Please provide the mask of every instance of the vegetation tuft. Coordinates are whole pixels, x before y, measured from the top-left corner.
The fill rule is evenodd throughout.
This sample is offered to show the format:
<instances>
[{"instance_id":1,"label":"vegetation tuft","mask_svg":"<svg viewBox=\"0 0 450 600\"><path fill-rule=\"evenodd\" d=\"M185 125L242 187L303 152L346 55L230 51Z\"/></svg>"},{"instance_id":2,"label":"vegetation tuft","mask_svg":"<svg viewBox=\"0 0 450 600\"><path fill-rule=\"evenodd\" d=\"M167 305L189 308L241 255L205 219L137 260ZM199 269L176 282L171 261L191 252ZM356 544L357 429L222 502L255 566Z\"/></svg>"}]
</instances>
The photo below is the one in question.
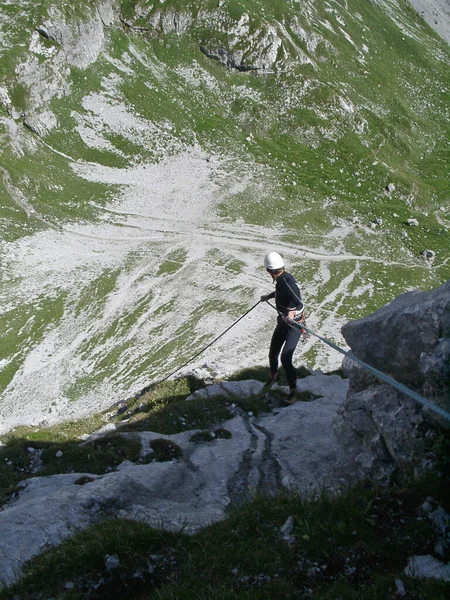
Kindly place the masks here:
<instances>
[{"instance_id":1,"label":"vegetation tuft","mask_svg":"<svg viewBox=\"0 0 450 600\"><path fill-rule=\"evenodd\" d=\"M220 439L231 439L232 437L232 433L228 430L224 428L218 428L213 431L215 438Z\"/></svg>"},{"instance_id":2,"label":"vegetation tuft","mask_svg":"<svg viewBox=\"0 0 450 600\"><path fill-rule=\"evenodd\" d=\"M63 446L56 444L46 445L42 450L41 458L43 465L38 474L43 476L61 473L85 472L89 473L102 474L112 470L125 460L136 462L139 458L141 447L140 441L116 434L112 434L86 443L70 443Z\"/></svg>"},{"instance_id":3,"label":"vegetation tuft","mask_svg":"<svg viewBox=\"0 0 450 600\"><path fill-rule=\"evenodd\" d=\"M149 457L150 460L155 460L158 462L162 462L169 461L174 459L181 458L183 455L182 449L178 445L172 441L164 438L159 438L152 440L149 444L153 452Z\"/></svg>"},{"instance_id":4,"label":"vegetation tuft","mask_svg":"<svg viewBox=\"0 0 450 600\"><path fill-rule=\"evenodd\" d=\"M192 435L189 439L189 441L195 444L199 444L209 442L214 440L215 438L214 434L210 431L199 431Z\"/></svg>"}]
</instances>

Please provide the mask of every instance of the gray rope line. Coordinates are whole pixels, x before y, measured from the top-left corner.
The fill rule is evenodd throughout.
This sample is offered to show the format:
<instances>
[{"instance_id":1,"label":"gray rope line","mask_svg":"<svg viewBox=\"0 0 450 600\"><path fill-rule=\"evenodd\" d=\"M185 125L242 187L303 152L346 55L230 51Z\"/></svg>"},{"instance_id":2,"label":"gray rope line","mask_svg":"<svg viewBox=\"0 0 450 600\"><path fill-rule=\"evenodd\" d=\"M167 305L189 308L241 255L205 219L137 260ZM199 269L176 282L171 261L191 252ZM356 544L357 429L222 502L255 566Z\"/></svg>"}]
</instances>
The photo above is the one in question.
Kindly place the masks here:
<instances>
[{"instance_id":1,"label":"gray rope line","mask_svg":"<svg viewBox=\"0 0 450 600\"><path fill-rule=\"evenodd\" d=\"M382 372L359 359L349 352L344 350L329 340L325 338L303 325L298 324L293 321L286 320L285 322L293 329L301 329L306 331L316 337L329 346L360 365L380 379L387 383L401 392L422 404L445 419L450 421L450 413L425 398ZM276 307L268 301L266 301L268 305L275 309L280 314Z\"/></svg>"},{"instance_id":2,"label":"gray rope line","mask_svg":"<svg viewBox=\"0 0 450 600\"><path fill-rule=\"evenodd\" d=\"M253 310L262 302L260 300L248 310L225 330L218 336L188 360L168 375L162 379L152 383L146 386L131 398L137 399L144 395L144 394L148 392L157 384L167 381L167 380L186 366L222 337L233 327ZM119 402L115 404L120 404L123 402Z\"/></svg>"},{"instance_id":3,"label":"gray rope line","mask_svg":"<svg viewBox=\"0 0 450 600\"><path fill-rule=\"evenodd\" d=\"M170 374L161 380L158 381L158 383L164 382L175 374L192 361L203 353L207 349L211 346L230 330L233 327L253 310L262 302L260 300L248 310L224 331L196 354Z\"/></svg>"}]
</instances>

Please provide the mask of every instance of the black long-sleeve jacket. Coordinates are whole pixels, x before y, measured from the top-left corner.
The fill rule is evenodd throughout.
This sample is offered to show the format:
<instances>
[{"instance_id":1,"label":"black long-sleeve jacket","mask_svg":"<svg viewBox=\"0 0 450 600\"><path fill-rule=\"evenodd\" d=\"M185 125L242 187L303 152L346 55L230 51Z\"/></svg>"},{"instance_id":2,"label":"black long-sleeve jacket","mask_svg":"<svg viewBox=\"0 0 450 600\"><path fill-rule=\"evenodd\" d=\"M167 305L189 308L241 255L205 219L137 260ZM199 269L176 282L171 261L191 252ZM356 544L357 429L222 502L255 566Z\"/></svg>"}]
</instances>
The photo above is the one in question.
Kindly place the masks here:
<instances>
[{"instance_id":1,"label":"black long-sleeve jacket","mask_svg":"<svg viewBox=\"0 0 450 600\"><path fill-rule=\"evenodd\" d=\"M303 304L299 287L293 276L287 272L283 272L280 276L276 278L275 291L270 294L267 298L275 298L276 307L279 312L286 316L291 310L300 311L303 309Z\"/></svg>"}]
</instances>

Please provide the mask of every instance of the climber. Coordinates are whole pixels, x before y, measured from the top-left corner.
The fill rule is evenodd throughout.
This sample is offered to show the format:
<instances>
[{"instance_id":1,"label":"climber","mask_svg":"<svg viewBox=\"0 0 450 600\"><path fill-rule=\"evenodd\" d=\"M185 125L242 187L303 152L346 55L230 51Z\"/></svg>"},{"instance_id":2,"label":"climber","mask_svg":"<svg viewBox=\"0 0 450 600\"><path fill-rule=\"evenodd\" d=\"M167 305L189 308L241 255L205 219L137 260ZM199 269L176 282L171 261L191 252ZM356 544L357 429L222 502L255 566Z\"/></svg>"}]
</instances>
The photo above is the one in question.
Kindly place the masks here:
<instances>
[{"instance_id":1,"label":"climber","mask_svg":"<svg viewBox=\"0 0 450 600\"><path fill-rule=\"evenodd\" d=\"M289 326L288 321L290 320L300 323L304 322L303 304L299 287L292 275L286 271L282 257L277 252L269 252L264 259L265 270L270 274L275 285L275 289L272 293L261 296L261 302L274 298L278 313L277 324L273 333L270 345L269 356L270 375L267 385L271 386L277 378L279 356L281 351L281 360L289 386L289 393L286 400L286 404L292 404L295 400L297 388L296 384L297 374L292 362L293 355L302 333L302 329Z\"/></svg>"}]
</instances>

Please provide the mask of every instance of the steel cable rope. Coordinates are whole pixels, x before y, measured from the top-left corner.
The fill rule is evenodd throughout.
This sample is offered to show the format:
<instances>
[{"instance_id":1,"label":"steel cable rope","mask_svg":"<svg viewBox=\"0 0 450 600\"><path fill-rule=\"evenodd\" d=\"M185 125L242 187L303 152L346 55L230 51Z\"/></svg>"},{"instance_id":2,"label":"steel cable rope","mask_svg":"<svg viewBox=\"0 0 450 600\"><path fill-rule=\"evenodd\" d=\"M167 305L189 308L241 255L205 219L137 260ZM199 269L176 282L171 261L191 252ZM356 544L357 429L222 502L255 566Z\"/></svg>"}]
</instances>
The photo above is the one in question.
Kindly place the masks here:
<instances>
[{"instance_id":1,"label":"steel cable rope","mask_svg":"<svg viewBox=\"0 0 450 600\"><path fill-rule=\"evenodd\" d=\"M344 350L332 342L312 330L305 325L285 319L287 325L296 330L305 331L310 334L353 361L357 363L380 379L421 404L450 422L450 413L395 380L382 372L359 359L349 352ZM167 380L199 356L216 342L260 304L263 300L260 300L250 308L218 336L188 360L168 375L156 383L161 383ZM150 384L133 397L138 398L151 389L154 384ZM272 304L267 300L264 301L284 319L284 315ZM302 304L304 309L304 304L292 288L287 284L293 294Z\"/></svg>"},{"instance_id":2,"label":"steel cable rope","mask_svg":"<svg viewBox=\"0 0 450 600\"><path fill-rule=\"evenodd\" d=\"M421 404L450 422L450 413L425 398L419 394L413 391L382 372L359 359L349 352L344 350L332 342L313 331L303 324L297 323L288 319L284 319L287 325L296 330L304 330L353 361L357 363L380 379ZM274 309L280 316L285 317L275 306L266 300L266 303ZM291 291L298 297L291 287Z\"/></svg>"},{"instance_id":3,"label":"steel cable rope","mask_svg":"<svg viewBox=\"0 0 450 600\"><path fill-rule=\"evenodd\" d=\"M165 377L148 385L142 389L131 398L135 400L139 398L151 390L155 386L166 381L171 377L178 372L203 353L207 349L211 346L222 337L233 327L239 322L260 304L262 300L260 300L255 304L218 336L208 344L204 347L197 353L184 363L175 370ZM122 400L114 404L118 405L122 404Z\"/></svg>"},{"instance_id":4,"label":"steel cable rope","mask_svg":"<svg viewBox=\"0 0 450 600\"><path fill-rule=\"evenodd\" d=\"M191 362L200 355L222 337L233 327L253 310L262 302L260 300L248 310L240 317L218 336L202 349L174 371L167 376L162 379L157 382L161 383L167 380Z\"/></svg>"}]
</instances>

